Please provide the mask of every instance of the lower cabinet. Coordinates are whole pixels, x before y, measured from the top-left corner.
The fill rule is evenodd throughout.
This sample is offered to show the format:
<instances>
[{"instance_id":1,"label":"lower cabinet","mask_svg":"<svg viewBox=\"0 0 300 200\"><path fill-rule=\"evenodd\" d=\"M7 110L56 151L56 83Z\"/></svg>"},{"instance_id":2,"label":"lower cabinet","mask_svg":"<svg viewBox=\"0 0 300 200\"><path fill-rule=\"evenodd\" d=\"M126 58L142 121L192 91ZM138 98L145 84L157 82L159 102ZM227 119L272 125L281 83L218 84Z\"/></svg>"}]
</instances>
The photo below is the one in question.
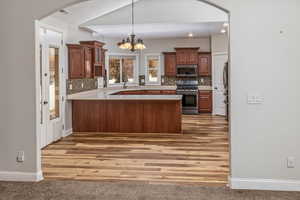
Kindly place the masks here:
<instances>
[{"instance_id":1,"label":"lower cabinet","mask_svg":"<svg viewBox=\"0 0 300 200\"><path fill-rule=\"evenodd\" d=\"M199 113L212 113L212 91L199 91L198 103L198 107Z\"/></svg>"}]
</instances>

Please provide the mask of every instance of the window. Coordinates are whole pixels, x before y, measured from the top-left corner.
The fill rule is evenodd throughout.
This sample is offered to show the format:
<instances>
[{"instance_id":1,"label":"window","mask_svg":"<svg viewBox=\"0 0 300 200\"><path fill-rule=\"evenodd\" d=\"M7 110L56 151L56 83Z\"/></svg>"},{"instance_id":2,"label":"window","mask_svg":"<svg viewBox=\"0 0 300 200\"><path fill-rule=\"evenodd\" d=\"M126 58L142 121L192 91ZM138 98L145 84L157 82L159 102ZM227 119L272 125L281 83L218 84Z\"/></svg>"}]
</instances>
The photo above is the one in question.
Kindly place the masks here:
<instances>
[{"instance_id":1,"label":"window","mask_svg":"<svg viewBox=\"0 0 300 200\"><path fill-rule=\"evenodd\" d=\"M110 85L119 84L126 82L131 83L131 84L138 83L138 78L137 73L138 75L137 63L138 57L134 55L135 56L127 55L129 56L123 55L109 55L108 60L109 58L109 62L108 71L109 71L108 76L109 83Z\"/></svg>"},{"instance_id":2,"label":"window","mask_svg":"<svg viewBox=\"0 0 300 200\"><path fill-rule=\"evenodd\" d=\"M155 84L160 84L161 81L160 56L159 54L150 54L152 55L147 55L145 56L146 68L146 82L148 85Z\"/></svg>"},{"instance_id":3,"label":"window","mask_svg":"<svg viewBox=\"0 0 300 200\"><path fill-rule=\"evenodd\" d=\"M52 120L58 118L59 118L60 114L59 109L60 111L59 104L59 99L60 93L59 88L59 48L51 47L50 46L49 53L49 70L50 74L49 91L49 102L50 120Z\"/></svg>"}]
</instances>

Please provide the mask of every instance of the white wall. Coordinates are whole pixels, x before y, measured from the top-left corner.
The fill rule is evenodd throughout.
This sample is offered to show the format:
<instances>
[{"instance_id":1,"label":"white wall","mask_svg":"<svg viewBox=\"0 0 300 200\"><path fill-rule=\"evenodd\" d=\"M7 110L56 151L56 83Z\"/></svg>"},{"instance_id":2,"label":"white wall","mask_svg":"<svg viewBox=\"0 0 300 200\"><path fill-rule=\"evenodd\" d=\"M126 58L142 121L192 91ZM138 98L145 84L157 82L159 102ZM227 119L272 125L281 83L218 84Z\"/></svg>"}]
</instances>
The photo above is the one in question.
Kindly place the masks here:
<instances>
[{"instance_id":1,"label":"white wall","mask_svg":"<svg viewBox=\"0 0 300 200\"><path fill-rule=\"evenodd\" d=\"M287 169L286 164L286 156L294 156L299 164L300 156L299 146L300 136L299 118L300 108L299 104L300 100L300 78L299 40L300 28L298 20L300 16L300 1L296 0L210 0L231 10L231 100L232 104L231 131L231 142L232 176L235 188L265 188L269 185L273 185L275 189L287 189L299 190L300 172L298 163L294 169ZM40 170L35 125L38 115L36 111L35 70L34 19L40 18L61 7L77 0L55 0L49 1L29 0L25 1L13 0L0 1L0 24L1 28L0 47L0 88L1 92L0 111L0 171L35 173ZM246 99L248 93L260 93L266 99L262 105L248 105ZM26 161L22 164L18 164L15 159L16 153L20 149L25 150ZM271 179L271 182L263 182L264 179Z\"/></svg>"},{"instance_id":2,"label":"white wall","mask_svg":"<svg viewBox=\"0 0 300 200\"><path fill-rule=\"evenodd\" d=\"M145 75L145 55L148 54L161 54L161 71L163 76L164 74L164 58L162 53L165 52L175 52L174 48L179 47L200 47L200 51L209 51L211 50L210 43L210 37L205 37L201 38L175 38L153 39L145 39L144 42L147 48L141 52L137 52L140 54L140 63L139 74L141 75ZM121 37L120 39L108 38L98 37L97 39L106 43L105 48L108 49L108 52L113 53L124 53L126 54L131 52L129 51L118 48L117 43L121 41L122 39Z\"/></svg>"},{"instance_id":3,"label":"white wall","mask_svg":"<svg viewBox=\"0 0 300 200\"><path fill-rule=\"evenodd\" d=\"M211 38L211 52L214 53L221 53L228 52L229 44L229 38L227 34L215 34L217 35L212 35Z\"/></svg>"}]
</instances>

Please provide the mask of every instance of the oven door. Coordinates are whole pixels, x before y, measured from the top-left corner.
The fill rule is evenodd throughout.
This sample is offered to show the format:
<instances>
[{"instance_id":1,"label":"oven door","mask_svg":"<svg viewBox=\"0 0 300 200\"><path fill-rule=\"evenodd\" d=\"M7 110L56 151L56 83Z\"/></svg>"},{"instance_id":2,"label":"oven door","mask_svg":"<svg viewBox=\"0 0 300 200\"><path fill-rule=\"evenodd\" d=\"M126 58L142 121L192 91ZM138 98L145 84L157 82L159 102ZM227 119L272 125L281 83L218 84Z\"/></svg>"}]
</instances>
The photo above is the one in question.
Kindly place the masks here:
<instances>
[{"instance_id":1,"label":"oven door","mask_svg":"<svg viewBox=\"0 0 300 200\"><path fill-rule=\"evenodd\" d=\"M183 109L194 109L196 108L197 110L197 94L183 94L182 105Z\"/></svg>"}]
</instances>

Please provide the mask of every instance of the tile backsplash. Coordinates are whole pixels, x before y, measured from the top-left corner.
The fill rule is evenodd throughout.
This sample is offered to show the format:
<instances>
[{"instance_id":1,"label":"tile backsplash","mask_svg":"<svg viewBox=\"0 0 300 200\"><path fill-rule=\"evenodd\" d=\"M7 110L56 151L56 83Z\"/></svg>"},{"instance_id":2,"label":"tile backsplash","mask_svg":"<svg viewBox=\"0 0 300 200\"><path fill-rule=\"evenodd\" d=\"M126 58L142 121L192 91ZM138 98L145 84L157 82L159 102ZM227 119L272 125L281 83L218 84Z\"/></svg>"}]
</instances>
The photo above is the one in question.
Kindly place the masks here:
<instances>
[{"instance_id":1,"label":"tile backsplash","mask_svg":"<svg viewBox=\"0 0 300 200\"><path fill-rule=\"evenodd\" d=\"M96 79L69 79L71 80L67 80L67 94L73 94L81 92L90 90L97 89L98 85L98 80Z\"/></svg>"},{"instance_id":2,"label":"tile backsplash","mask_svg":"<svg viewBox=\"0 0 300 200\"><path fill-rule=\"evenodd\" d=\"M175 85L176 85L176 77L174 76L175 77L166 76L162 76L162 85L170 86ZM200 77L196 78L198 79L199 86L212 86L212 78L210 77Z\"/></svg>"},{"instance_id":3,"label":"tile backsplash","mask_svg":"<svg viewBox=\"0 0 300 200\"><path fill-rule=\"evenodd\" d=\"M171 86L176 85L176 77L164 76L162 76L162 83L160 84L167 86Z\"/></svg>"},{"instance_id":4,"label":"tile backsplash","mask_svg":"<svg viewBox=\"0 0 300 200\"><path fill-rule=\"evenodd\" d=\"M212 78L210 77L198 77L198 80L199 86L212 86Z\"/></svg>"}]
</instances>

